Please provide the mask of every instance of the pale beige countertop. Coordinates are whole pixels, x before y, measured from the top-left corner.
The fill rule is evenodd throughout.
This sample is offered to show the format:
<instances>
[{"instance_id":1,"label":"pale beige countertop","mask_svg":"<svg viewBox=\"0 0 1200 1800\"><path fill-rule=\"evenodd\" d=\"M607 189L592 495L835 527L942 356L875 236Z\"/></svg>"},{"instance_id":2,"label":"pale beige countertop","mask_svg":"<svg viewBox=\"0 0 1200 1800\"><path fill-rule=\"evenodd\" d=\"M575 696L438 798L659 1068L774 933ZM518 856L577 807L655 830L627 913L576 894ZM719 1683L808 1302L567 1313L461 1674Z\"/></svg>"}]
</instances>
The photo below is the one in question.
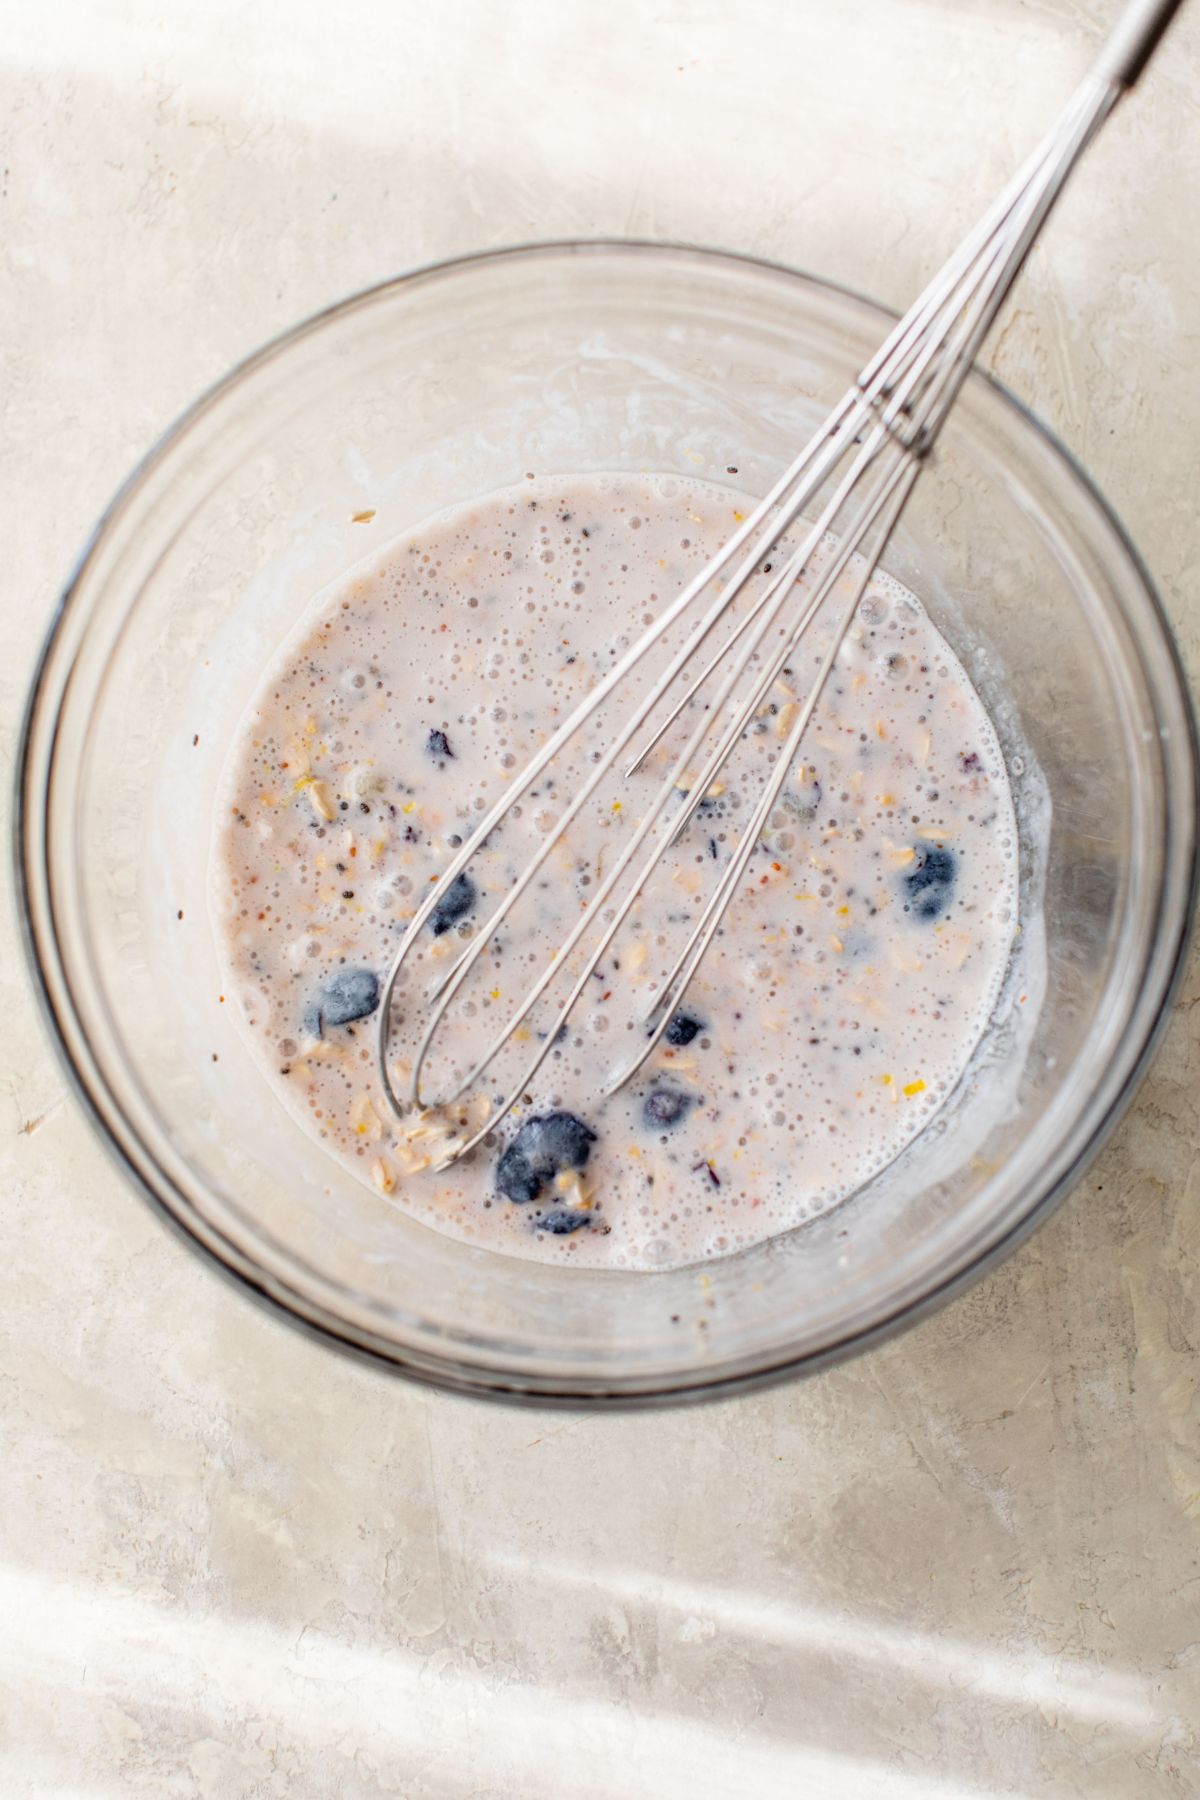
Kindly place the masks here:
<instances>
[{"instance_id":1,"label":"pale beige countertop","mask_svg":"<svg viewBox=\"0 0 1200 1800\"><path fill-rule=\"evenodd\" d=\"M111 1167L66 1089L35 1013L7 892L3 918L3 1293L0 1308L0 1795L449 1800L954 1800L976 1794L1119 1800L1200 1795L1200 1042L1196 968L1139 1100L1084 1183L1048 1226L964 1298L886 1348L805 1383L710 1408L623 1418L524 1413L449 1399L341 1360L251 1306L162 1228ZM259 341L334 298L427 259L533 237L628 234L695 240L780 258L903 305L1041 130L1114 11L1107 0L664 0L644 7L604 0L369 0L349 9L277 0L45 0L7 13L0 36L3 697L7 757L34 652L75 551L112 490L175 412ZM1193 673L1200 657L1200 5L1194 5L1071 189L991 348L991 365L1060 432L1116 505L1157 578Z\"/></svg>"}]
</instances>

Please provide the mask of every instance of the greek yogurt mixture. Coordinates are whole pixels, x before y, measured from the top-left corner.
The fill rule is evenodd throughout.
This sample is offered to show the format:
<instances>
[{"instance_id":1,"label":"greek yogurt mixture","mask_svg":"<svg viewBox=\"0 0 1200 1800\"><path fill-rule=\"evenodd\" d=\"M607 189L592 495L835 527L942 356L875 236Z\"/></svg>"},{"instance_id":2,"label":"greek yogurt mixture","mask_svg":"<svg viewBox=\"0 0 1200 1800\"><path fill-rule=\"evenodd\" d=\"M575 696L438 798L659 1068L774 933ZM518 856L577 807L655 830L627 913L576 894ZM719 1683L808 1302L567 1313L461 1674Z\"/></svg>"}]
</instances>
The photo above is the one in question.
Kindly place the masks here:
<instances>
[{"instance_id":1,"label":"greek yogurt mixture","mask_svg":"<svg viewBox=\"0 0 1200 1800\"><path fill-rule=\"evenodd\" d=\"M531 755L730 534L751 503L732 489L666 476L540 478L443 515L388 546L314 603L264 682L231 754L218 827L214 896L229 1000L239 1009L266 1082L319 1143L394 1206L476 1245L561 1264L657 1269L715 1258L794 1227L837 1204L917 1135L956 1084L984 1031L1008 965L1017 914L1017 833L1003 759L991 724L963 669L913 596L883 575L870 582L784 789L721 928L660 1044L636 1079L607 1099L605 1085L645 1039L641 1018L734 850L830 637L826 606L633 910L518 1104L476 1152L438 1173L446 1146L475 1129L553 1030L553 1009L536 1008L480 1085L456 1104L395 1117L376 1075L375 1042L383 980L409 921L473 826ZM683 743L679 727L636 774L604 783L486 950L435 1041L427 1078L434 1091L464 1072L580 918ZM446 883L395 1001L388 1057L402 1090L428 1010L427 988L470 943L593 766L593 755L653 671L644 670L546 772L457 880Z\"/></svg>"}]
</instances>

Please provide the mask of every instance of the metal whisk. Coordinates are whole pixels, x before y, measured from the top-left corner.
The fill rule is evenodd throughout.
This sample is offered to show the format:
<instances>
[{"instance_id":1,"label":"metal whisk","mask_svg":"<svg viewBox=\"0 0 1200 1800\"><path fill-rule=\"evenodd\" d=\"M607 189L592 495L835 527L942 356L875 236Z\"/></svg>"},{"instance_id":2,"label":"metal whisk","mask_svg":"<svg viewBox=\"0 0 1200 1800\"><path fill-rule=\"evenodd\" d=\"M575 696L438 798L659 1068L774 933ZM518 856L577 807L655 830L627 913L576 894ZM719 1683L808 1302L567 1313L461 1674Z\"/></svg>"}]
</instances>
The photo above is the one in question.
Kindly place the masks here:
<instances>
[{"instance_id":1,"label":"metal whisk","mask_svg":"<svg viewBox=\"0 0 1200 1800\"><path fill-rule=\"evenodd\" d=\"M443 1105L474 1087L591 933L562 1004L523 1069L482 1125L451 1137L442 1169L484 1139L527 1089L664 851L686 828L823 605L846 573L828 645L737 845L647 1011L637 1053L609 1085L610 1093L632 1077L657 1046L725 914L795 759L848 627L928 453L1021 266L1075 165L1117 102L1140 73L1181 0L1133 0L1093 68L1044 140L888 338L792 465L722 547L533 756L460 847L409 924L383 987L377 1039L379 1077L398 1117L427 1103L420 1080L436 1031L479 958L600 785L661 707L665 715L623 770L631 777L687 708L698 716L667 776L560 948ZM733 570L659 674L590 765L590 772L502 900L436 985L413 1064L407 1099L396 1093L388 1063L393 995L403 965L449 886L542 774L698 599L732 566ZM765 564L771 576L696 675L688 667ZM682 810L666 811L686 784ZM794 545L784 537L797 524L801 534Z\"/></svg>"}]
</instances>

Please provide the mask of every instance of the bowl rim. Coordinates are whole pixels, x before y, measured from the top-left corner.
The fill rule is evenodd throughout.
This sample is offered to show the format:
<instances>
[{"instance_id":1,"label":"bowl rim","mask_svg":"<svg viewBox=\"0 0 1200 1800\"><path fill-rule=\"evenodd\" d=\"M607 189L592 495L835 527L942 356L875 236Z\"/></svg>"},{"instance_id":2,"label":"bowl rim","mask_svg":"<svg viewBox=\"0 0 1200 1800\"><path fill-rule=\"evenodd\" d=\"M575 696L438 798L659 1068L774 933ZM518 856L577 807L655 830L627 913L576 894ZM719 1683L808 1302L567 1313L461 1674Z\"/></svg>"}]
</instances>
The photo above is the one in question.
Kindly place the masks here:
<instances>
[{"instance_id":1,"label":"bowl rim","mask_svg":"<svg viewBox=\"0 0 1200 1800\"><path fill-rule=\"evenodd\" d=\"M677 240L601 237L528 241L425 263L338 299L271 337L228 369L170 422L123 480L91 529L57 598L32 671L15 759L12 846L21 938L41 1014L72 1090L111 1157L137 1191L191 1248L278 1319L357 1360L447 1391L540 1407L634 1410L661 1403L683 1404L756 1391L797 1375L813 1373L881 1343L938 1309L992 1269L1049 1216L1099 1153L1128 1106L1159 1044L1187 962L1200 896L1200 864L1195 817L1190 820L1182 915L1159 1002L1134 1059L1087 1138L1058 1176L996 1240L960 1268L935 1279L924 1293L814 1351L786 1353L751 1370L619 1385L510 1379L456 1360L395 1345L367 1330L350 1327L324 1305L269 1276L207 1220L200 1219L137 1131L130 1127L160 1185L134 1160L106 1115L105 1100L118 1118L123 1111L98 1064L90 1077L71 1047L72 1029L83 1045L89 1042L64 973L57 1001L39 937L57 954L60 939L51 902L38 928L39 827L48 795L31 791L36 728L48 702L50 665L83 583L110 531L186 433L248 377L327 327L389 296L449 276L466 276L501 263L612 255L680 258L782 277L868 309L884 321L896 321L896 311L846 285L772 259ZM1116 512L1077 457L1036 414L989 371L976 365L971 372L1061 465L1113 535L1141 589L1181 706L1193 795L1200 786L1200 739L1191 691L1170 620L1149 570ZM66 684L57 695L56 725Z\"/></svg>"}]
</instances>

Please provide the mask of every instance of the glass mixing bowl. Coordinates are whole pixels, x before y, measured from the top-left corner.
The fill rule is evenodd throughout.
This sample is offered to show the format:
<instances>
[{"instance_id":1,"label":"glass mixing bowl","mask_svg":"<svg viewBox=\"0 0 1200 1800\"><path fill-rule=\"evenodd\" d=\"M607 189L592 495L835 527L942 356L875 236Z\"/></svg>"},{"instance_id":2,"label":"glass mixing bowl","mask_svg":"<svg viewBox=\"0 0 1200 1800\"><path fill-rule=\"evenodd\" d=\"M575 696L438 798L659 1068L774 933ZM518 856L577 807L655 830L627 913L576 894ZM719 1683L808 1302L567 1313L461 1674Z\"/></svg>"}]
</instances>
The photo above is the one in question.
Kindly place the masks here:
<instances>
[{"instance_id":1,"label":"glass mixing bowl","mask_svg":"<svg viewBox=\"0 0 1200 1800\"><path fill-rule=\"evenodd\" d=\"M19 859L31 956L62 1054L98 1125L144 1193L223 1269L292 1318L403 1371L476 1393L621 1403L719 1393L820 1364L913 1319L1011 1247L1071 1184L1130 1095L1160 1026L1183 955L1194 893L1196 756L1191 713L1171 638L1147 575L1112 514L1059 445L985 376L971 377L884 565L919 594L967 667L997 723L1016 793L1022 841L1021 951L994 1021L956 1095L901 1158L830 1214L770 1243L705 1267L657 1274L556 1270L469 1247L414 1222L346 1173L307 1139L266 1087L224 1002L206 891L215 785L232 735L265 663L313 592L391 536L445 506L539 473L626 468L706 476L762 491L803 442L892 323L881 309L804 275L720 254L634 244L549 245L449 263L390 283L335 307L256 354L197 404L151 453L103 518L61 603L35 680L19 767Z\"/></svg>"}]
</instances>

